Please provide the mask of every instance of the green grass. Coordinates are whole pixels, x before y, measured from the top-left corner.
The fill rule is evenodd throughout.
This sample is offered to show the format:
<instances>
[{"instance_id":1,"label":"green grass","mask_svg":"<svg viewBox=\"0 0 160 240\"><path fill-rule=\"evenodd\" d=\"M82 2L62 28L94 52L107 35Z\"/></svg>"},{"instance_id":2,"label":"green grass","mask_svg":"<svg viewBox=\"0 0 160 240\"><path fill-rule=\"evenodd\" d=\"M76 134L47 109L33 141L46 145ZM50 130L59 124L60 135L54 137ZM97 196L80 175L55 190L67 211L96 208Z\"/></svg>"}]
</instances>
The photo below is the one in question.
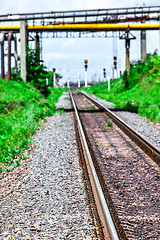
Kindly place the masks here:
<instances>
[{"instance_id":1,"label":"green grass","mask_svg":"<svg viewBox=\"0 0 160 240\"><path fill-rule=\"evenodd\" d=\"M50 92L48 98L44 98L44 96L35 88L30 84L26 84L22 82L10 81L0 79L0 165L19 165L19 160L15 164L14 159L28 147L32 142L31 136L36 132L37 128L40 124L40 120L45 118L47 116L52 116L57 110L55 104L58 100L63 91L67 89L54 88L56 89L50 88ZM1 166L0 167L0 171L2 171Z\"/></svg>"},{"instance_id":2,"label":"green grass","mask_svg":"<svg viewBox=\"0 0 160 240\"><path fill-rule=\"evenodd\" d=\"M115 103L116 107L126 109L138 110L139 115L147 117L149 120L154 121L160 123L160 57L155 52L153 55L149 55L145 63L141 63L139 62L131 65L131 69L128 77L125 71L123 75L120 79L111 80L111 89L112 90L108 91L108 86L107 82L94 85L88 88L82 88L82 89L99 97L108 101Z\"/></svg>"}]
</instances>

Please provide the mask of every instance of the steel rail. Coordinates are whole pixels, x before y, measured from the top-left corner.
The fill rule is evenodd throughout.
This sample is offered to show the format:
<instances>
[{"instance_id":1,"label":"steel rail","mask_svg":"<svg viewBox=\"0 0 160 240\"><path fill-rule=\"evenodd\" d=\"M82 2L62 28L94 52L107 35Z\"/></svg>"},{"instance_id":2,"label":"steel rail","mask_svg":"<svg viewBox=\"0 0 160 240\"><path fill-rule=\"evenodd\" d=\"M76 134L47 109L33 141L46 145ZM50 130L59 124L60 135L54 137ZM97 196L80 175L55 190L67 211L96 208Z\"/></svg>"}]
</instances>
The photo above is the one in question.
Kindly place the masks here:
<instances>
[{"instance_id":1,"label":"steel rail","mask_svg":"<svg viewBox=\"0 0 160 240\"><path fill-rule=\"evenodd\" d=\"M140 134L135 130L132 128L125 122L119 117L115 115L115 114L102 104L93 98L83 91L78 91L80 92L96 105L100 108L105 110L106 112L121 129L137 144L137 142L147 155L148 154L160 167L160 149L156 146L150 142L150 141Z\"/></svg>"},{"instance_id":2,"label":"steel rail","mask_svg":"<svg viewBox=\"0 0 160 240\"><path fill-rule=\"evenodd\" d=\"M123 24L111 23L91 23L86 24L80 23L82 24L63 24L43 25L29 25L27 26L27 30L31 32L36 31L80 31L115 31L117 30L118 31L123 30L121 31L130 30L159 30L160 28L160 23L148 24L144 23L136 24ZM8 31L6 30L19 31L20 29L20 25L0 25L0 31Z\"/></svg>"},{"instance_id":3,"label":"steel rail","mask_svg":"<svg viewBox=\"0 0 160 240\"><path fill-rule=\"evenodd\" d=\"M96 203L96 204L98 207L98 209L99 215L103 225L103 230L105 238L106 239L108 239L108 232L110 236L110 239L115 240L119 240L119 238L114 224L112 218L107 204L97 175L91 156L87 143L85 136L80 119L78 113L73 97L71 92L70 90L70 95L72 104L75 112L75 116L77 121L78 127L79 132L84 151L85 151L86 160L86 164L88 169L88 172L90 176L90 179Z\"/></svg>"}]
</instances>

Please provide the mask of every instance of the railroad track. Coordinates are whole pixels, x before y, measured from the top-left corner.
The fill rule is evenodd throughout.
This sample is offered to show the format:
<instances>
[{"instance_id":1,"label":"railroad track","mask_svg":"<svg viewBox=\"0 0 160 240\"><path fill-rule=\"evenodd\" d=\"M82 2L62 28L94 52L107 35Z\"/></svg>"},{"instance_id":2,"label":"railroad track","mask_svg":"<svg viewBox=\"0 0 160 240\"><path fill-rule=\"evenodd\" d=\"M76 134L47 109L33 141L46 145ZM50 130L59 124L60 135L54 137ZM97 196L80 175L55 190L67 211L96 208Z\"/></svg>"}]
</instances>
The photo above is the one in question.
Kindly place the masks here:
<instances>
[{"instance_id":1,"label":"railroad track","mask_svg":"<svg viewBox=\"0 0 160 240\"><path fill-rule=\"evenodd\" d=\"M76 129L82 162L82 166L85 171L84 179L88 178L89 185L92 190L90 197L93 193L95 206L93 212L97 214L96 218L99 228L99 237L103 239L157 239L160 235L159 224L160 218L158 209L159 199L159 187L160 171L159 167L160 161L160 153L158 148L154 146L132 129L118 117L99 103L85 94L78 92L70 93L73 107L75 111L76 125Z\"/></svg>"}]
</instances>

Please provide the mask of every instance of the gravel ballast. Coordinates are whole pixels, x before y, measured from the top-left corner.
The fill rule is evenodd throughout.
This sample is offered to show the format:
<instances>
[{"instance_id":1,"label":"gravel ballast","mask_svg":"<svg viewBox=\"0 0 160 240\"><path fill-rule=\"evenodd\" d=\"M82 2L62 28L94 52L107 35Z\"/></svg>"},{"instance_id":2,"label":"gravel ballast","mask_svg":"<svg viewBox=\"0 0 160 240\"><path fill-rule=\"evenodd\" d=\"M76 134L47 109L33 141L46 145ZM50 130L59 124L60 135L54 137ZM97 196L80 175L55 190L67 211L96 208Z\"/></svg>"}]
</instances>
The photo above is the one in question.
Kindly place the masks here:
<instances>
[{"instance_id":1,"label":"gravel ballast","mask_svg":"<svg viewBox=\"0 0 160 240\"><path fill-rule=\"evenodd\" d=\"M116 114L118 116L130 126L146 138L152 143L158 147L160 148L160 126L157 124L152 123L147 120L147 118L139 116L138 114L126 111L115 111L114 114ZM112 110L113 109L115 108L115 105L112 103L105 100L101 99L96 96L92 94L87 94L94 98L101 103L106 107Z\"/></svg>"},{"instance_id":2,"label":"gravel ballast","mask_svg":"<svg viewBox=\"0 0 160 240\"><path fill-rule=\"evenodd\" d=\"M28 162L21 166L15 169L10 173L3 173L0 177L0 183L2 187L0 204L1 208L0 221L1 224L0 239L67 239L97 239L95 235L95 226L93 226L89 211L89 207L87 203L85 189L82 178L82 173L79 164L79 159L74 128L73 113L66 113L60 114L58 113L48 119L43 130L38 133L34 136L34 144Z\"/></svg>"}]
</instances>

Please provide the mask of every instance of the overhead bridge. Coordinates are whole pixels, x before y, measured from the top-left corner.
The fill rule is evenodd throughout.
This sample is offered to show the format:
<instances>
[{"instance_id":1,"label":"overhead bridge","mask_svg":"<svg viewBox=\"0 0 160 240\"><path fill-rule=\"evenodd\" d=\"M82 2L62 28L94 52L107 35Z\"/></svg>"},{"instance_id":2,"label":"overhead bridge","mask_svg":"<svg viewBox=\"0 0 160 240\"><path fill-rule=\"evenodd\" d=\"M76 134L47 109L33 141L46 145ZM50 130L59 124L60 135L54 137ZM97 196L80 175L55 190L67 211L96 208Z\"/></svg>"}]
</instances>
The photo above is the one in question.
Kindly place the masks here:
<instances>
[{"instance_id":1,"label":"overhead bridge","mask_svg":"<svg viewBox=\"0 0 160 240\"><path fill-rule=\"evenodd\" d=\"M56 31L114 31L135 30L159 30L160 28L160 23L134 23L130 24L126 23L121 24L115 23L84 23L80 23L78 24L59 24L39 25L27 25L26 28L29 32L33 32L37 31L39 32ZM19 32L20 30L20 25L0 25L0 31L8 31Z\"/></svg>"},{"instance_id":2,"label":"overhead bridge","mask_svg":"<svg viewBox=\"0 0 160 240\"><path fill-rule=\"evenodd\" d=\"M130 48L130 41L137 38L131 33L132 30L141 32L140 36L141 40L141 60L144 61L146 57L146 30L160 30L160 6L145 6L141 7L121 8L101 9L78 10L74 11L60 11L25 13L10 14L0 15L0 34L1 56L1 77L5 78L4 63L4 42L8 40L8 80L11 76L11 41L15 40L15 66L17 66L17 33L20 33L21 57L21 76L24 81L26 81L26 43L31 40L35 40L35 46L39 46L39 40L43 32L53 32L52 38L53 37L63 34L67 38L69 33L73 33L74 37L76 35L81 38L81 34L85 33L92 36L103 33L107 38L107 32L119 31L119 39L125 39L126 57L126 68L129 73L130 66L129 58Z\"/></svg>"}]
</instances>

